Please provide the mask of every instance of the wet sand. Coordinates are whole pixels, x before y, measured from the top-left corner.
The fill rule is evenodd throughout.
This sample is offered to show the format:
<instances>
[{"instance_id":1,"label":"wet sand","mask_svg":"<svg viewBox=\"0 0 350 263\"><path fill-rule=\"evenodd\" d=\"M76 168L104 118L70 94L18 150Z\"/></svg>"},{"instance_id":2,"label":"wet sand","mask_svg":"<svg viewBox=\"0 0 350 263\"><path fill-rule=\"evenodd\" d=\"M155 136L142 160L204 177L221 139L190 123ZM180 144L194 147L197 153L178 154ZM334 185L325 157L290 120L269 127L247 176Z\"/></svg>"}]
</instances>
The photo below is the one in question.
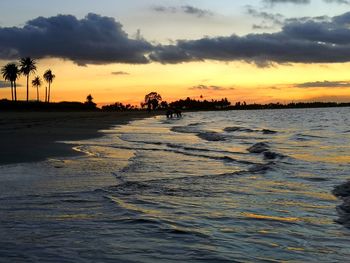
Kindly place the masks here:
<instances>
[{"instance_id":1,"label":"wet sand","mask_svg":"<svg viewBox=\"0 0 350 263\"><path fill-rule=\"evenodd\" d=\"M134 119L149 117L153 115L146 112L0 112L0 143L1 147L0 156L0 165L15 163L39 161L54 157L74 156L80 153L73 150L71 145L58 142L61 141L70 141L87 139L102 136L101 129L106 129L114 125L125 124Z\"/></svg>"}]
</instances>

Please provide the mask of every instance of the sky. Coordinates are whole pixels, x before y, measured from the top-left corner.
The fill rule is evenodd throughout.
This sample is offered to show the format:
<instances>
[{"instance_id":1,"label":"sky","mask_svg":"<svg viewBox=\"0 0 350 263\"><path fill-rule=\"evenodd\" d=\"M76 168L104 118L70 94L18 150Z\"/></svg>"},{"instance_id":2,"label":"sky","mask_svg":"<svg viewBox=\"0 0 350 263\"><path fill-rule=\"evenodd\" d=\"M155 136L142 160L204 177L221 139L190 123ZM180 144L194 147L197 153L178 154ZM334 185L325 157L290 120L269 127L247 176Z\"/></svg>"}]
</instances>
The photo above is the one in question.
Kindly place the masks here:
<instances>
[{"instance_id":1,"label":"sky","mask_svg":"<svg viewBox=\"0 0 350 263\"><path fill-rule=\"evenodd\" d=\"M350 1L344 0L249 0L243 1L221 0L127 0L62 0L58 1L26 0L17 1L1 0L0 7L0 66L17 61L21 57L29 56L37 60L38 71L30 77L42 76L46 69L51 69L56 76L52 86L52 100L57 101L84 101L88 94L92 94L95 102L102 104L120 102L138 105L147 93L154 91L160 93L165 100L170 101L185 97L212 99L227 97L231 102L244 101L251 103L314 101L350 101ZM0 98L10 98L10 90L7 83L0 79ZM19 97L25 99L25 77L19 78ZM30 87L30 99L36 98L35 88ZM45 83L40 89L43 97Z\"/></svg>"}]
</instances>

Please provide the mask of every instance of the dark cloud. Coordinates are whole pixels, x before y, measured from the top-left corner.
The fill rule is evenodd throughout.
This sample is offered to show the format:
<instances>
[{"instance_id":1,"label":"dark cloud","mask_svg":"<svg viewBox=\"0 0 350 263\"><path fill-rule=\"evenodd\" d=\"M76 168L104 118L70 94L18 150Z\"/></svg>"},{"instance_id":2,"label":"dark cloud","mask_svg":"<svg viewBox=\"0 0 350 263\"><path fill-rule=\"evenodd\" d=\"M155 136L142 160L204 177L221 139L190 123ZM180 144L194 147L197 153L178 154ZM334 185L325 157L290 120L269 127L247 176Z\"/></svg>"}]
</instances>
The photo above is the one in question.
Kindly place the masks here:
<instances>
[{"instance_id":1,"label":"dark cloud","mask_svg":"<svg viewBox=\"0 0 350 263\"><path fill-rule=\"evenodd\" d=\"M314 82L308 82L295 85L295 87L302 88L349 88L350 86L350 81L318 81Z\"/></svg>"},{"instance_id":2,"label":"dark cloud","mask_svg":"<svg viewBox=\"0 0 350 263\"><path fill-rule=\"evenodd\" d=\"M175 45L161 46L156 49L150 56L151 59L162 63L176 63L192 61L212 60L225 61L232 61L239 60L254 63L259 66L268 66L274 63L337 63L350 61L350 30L348 26L350 23L350 12L332 18L327 22L319 19L302 21L296 20L285 25L280 31L275 33L251 34L244 36L240 36L234 35L226 37L217 37L211 38L207 37L197 40L179 40Z\"/></svg>"},{"instance_id":3,"label":"dark cloud","mask_svg":"<svg viewBox=\"0 0 350 263\"><path fill-rule=\"evenodd\" d=\"M188 5L184 5L179 7L169 6L171 7L163 6L156 6L152 7L152 10L162 13L183 13L191 15L193 15L200 18L205 17L211 16L214 14L211 11L198 8L193 6Z\"/></svg>"},{"instance_id":4,"label":"dark cloud","mask_svg":"<svg viewBox=\"0 0 350 263\"><path fill-rule=\"evenodd\" d=\"M164 64L174 64L195 61L193 60L200 61L204 59L198 58L194 58L191 54L181 47L177 45L179 45L181 41L180 41L175 45L158 45L155 50L157 51L150 53L149 58L153 61L158 62Z\"/></svg>"},{"instance_id":5,"label":"dark cloud","mask_svg":"<svg viewBox=\"0 0 350 263\"><path fill-rule=\"evenodd\" d=\"M130 73L122 71L117 71L115 72L111 72L112 75L130 75Z\"/></svg>"},{"instance_id":6,"label":"dark cloud","mask_svg":"<svg viewBox=\"0 0 350 263\"><path fill-rule=\"evenodd\" d=\"M53 57L69 59L80 65L91 64L126 63L132 64L141 63L158 62L163 64L210 60L225 61L245 61L261 67L271 66L275 63L333 63L350 62L350 12L339 16L331 17L301 18L290 20L285 20L285 24L279 32L259 34L249 34L244 36L206 37L196 40L180 40L168 45L155 45L148 42L141 37L132 40L123 30L121 25L112 18L91 14L80 20L73 16L67 15L60 15L48 18L39 17L26 23L23 27L0 27L0 59L11 59L29 55L36 58ZM273 21L278 15L273 15L251 11L251 13Z\"/></svg>"},{"instance_id":7,"label":"dark cloud","mask_svg":"<svg viewBox=\"0 0 350 263\"><path fill-rule=\"evenodd\" d=\"M51 57L56 57L71 60L78 64L84 65L85 64L128 63L136 64L149 62L144 54L152 49L152 45L143 40L138 40L130 39L127 34L123 31L121 24L109 17L105 17L91 13L84 18L80 20L73 16L69 15L59 15L49 18L39 17L26 23L23 27L0 27L0 59L10 59L29 55L36 58Z\"/></svg>"},{"instance_id":8,"label":"dark cloud","mask_svg":"<svg viewBox=\"0 0 350 263\"><path fill-rule=\"evenodd\" d=\"M189 88L189 90L204 90L217 91L234 90L234 88L223 88L225 87L210 85L212 86L202 85L199 85Z\"/></svg>"}]
</instances>

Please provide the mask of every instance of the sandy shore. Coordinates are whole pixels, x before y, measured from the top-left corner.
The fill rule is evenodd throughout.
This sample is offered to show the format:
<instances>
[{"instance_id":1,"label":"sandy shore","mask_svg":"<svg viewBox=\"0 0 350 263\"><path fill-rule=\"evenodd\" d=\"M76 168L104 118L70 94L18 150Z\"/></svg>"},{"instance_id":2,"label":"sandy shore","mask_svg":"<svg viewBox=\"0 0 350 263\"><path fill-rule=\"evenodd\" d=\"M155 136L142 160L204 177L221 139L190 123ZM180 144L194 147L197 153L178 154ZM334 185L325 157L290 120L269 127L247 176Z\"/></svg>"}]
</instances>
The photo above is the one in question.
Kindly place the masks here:
<instances>
[{"instance_id":1,"label":"sandy shore","mask_svg":"<svg viewBox=\"0 0 350 263\"><path fill-rule=\"evenodd\" d=\"M62 143L56 141L66 141L87 139L103 135L98 130L110 128L113 125L124 124L134 119L149 117L153 115L144 112L0 112L0 165L6 164L37 161L52 157L60 157L77 155L78 153L72 149L72 146Z\"/></svg>"}]
</instances>

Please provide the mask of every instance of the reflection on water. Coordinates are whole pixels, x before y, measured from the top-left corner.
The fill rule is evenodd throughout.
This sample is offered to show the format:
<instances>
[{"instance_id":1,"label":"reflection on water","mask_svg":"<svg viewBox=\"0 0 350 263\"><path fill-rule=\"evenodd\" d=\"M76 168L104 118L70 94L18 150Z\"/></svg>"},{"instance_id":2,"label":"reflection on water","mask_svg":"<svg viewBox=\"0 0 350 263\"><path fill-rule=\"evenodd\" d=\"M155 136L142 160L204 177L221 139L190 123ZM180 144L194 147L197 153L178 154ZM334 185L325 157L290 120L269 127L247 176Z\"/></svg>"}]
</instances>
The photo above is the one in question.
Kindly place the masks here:
<instances>
[{"instance_id":1,"label":"reflection on water","mask_svg":"<svg viewBox=\"0 0 350 263\"><path fill-rule=\"evenodd\" d=\"M321 109L188 113L182 119L170 120L160 117L135 121L129 125L106 131L105 137L78 143L78 149L89 155L67 160L51 160L47 162L0 167L0 236L0 261L105 262L323 262L346 261L350 255L349 230L335 221L341 222L336 207L341 203L332 193L333 188L348 180L348 165L350 158L350 134L346 125L349 121L350 108L336 109Z\"/></svg>"}]
</instances>

